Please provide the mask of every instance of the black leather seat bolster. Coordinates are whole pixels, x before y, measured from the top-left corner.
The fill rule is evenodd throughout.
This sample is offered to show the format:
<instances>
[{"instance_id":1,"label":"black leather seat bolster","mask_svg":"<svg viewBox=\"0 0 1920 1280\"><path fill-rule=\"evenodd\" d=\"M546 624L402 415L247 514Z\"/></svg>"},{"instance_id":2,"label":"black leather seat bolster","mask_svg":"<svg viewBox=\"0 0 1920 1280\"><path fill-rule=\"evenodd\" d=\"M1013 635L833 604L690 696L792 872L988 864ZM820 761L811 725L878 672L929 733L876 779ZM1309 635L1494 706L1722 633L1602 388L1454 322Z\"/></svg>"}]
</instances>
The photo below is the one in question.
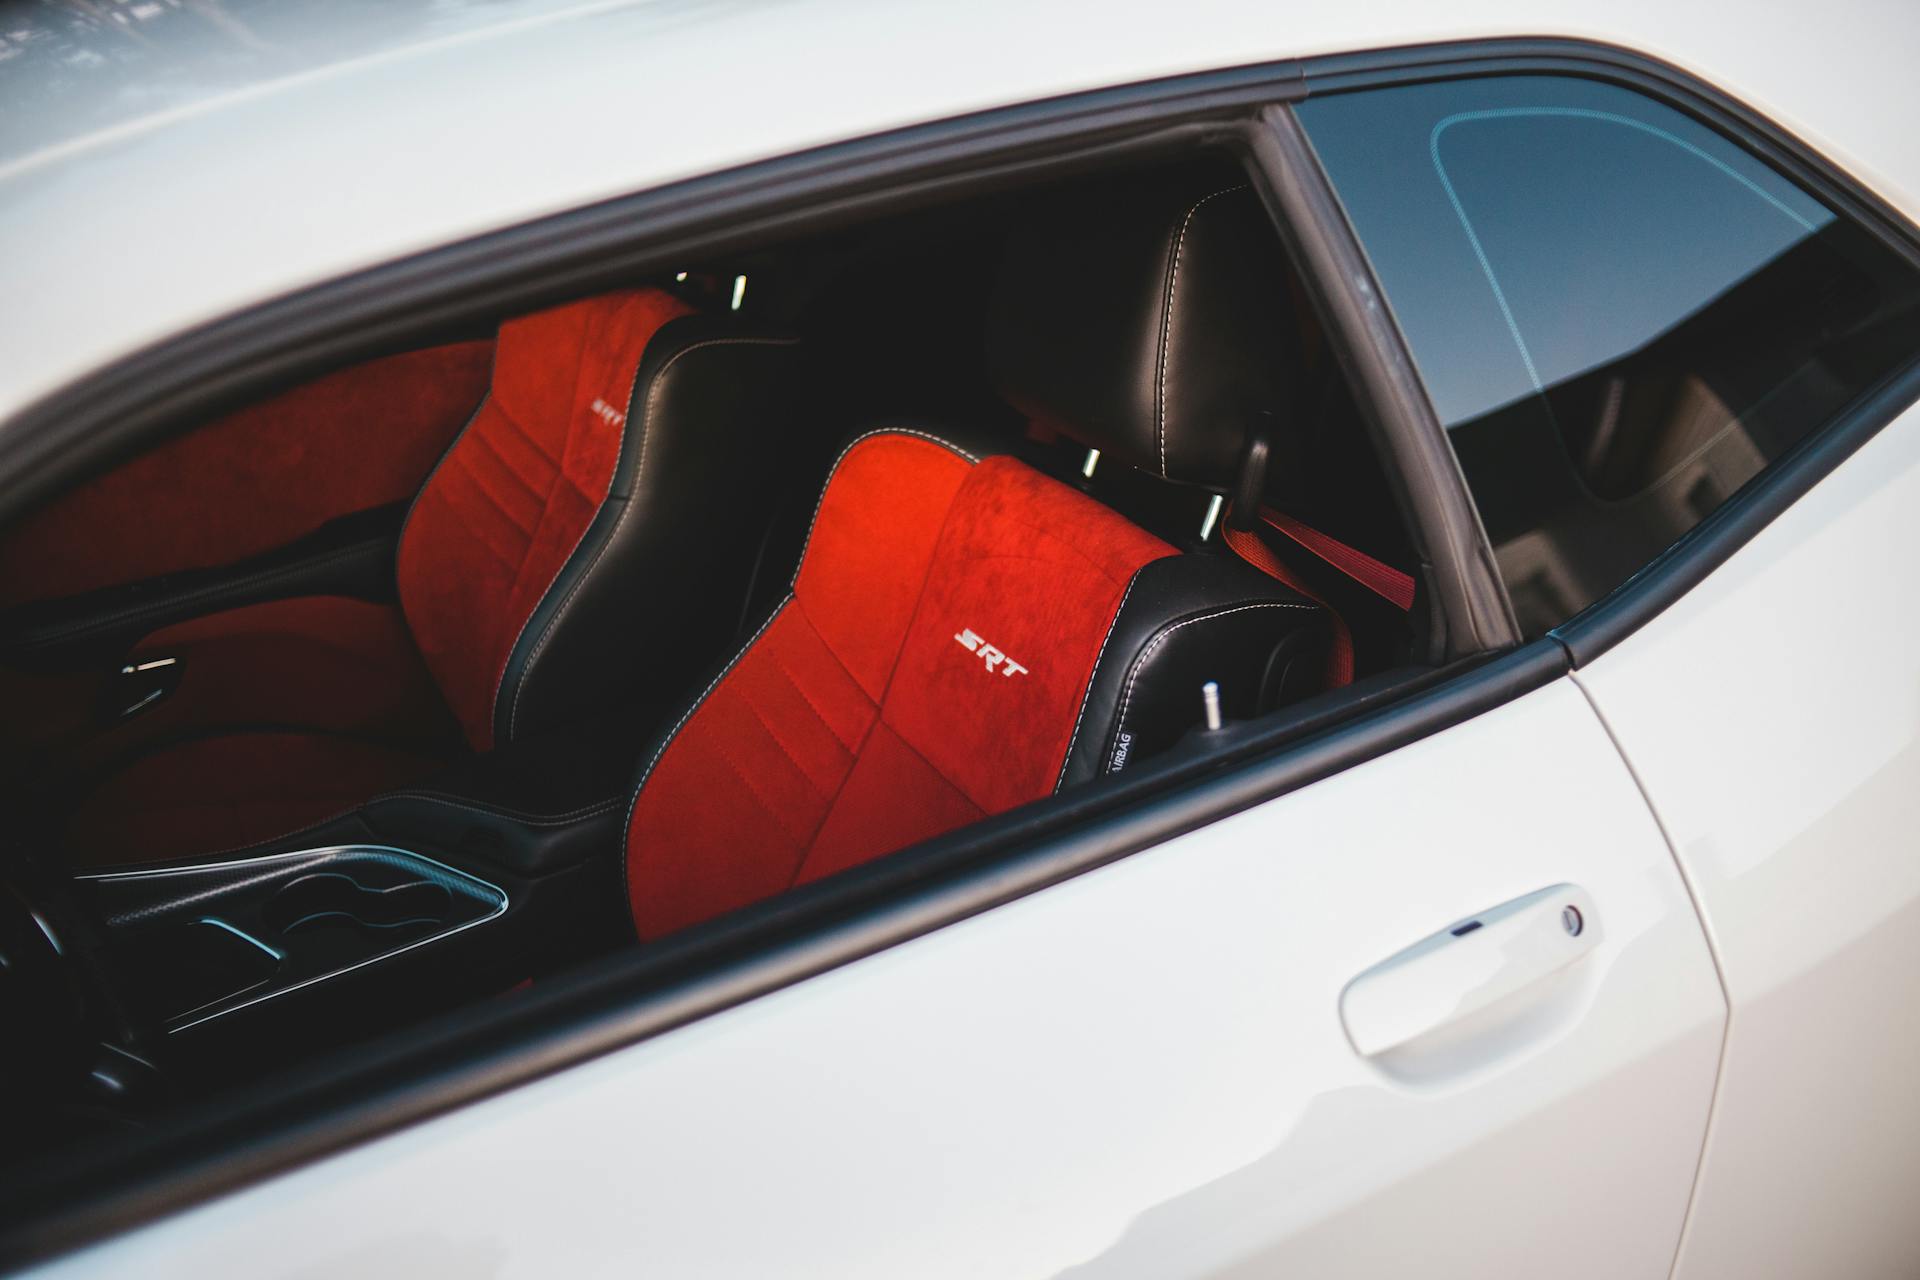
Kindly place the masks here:
<instances>
[{"instance_id":1,"label":"black leather seat bolster","mask_svg":"<svg viewBox=\"0 0 1920 1280\"><path fill-rule=\"evenodd\" d=\"M687 680L708 654L726 646L741 615L789 443L804 428L809 406L798 343L788 335L747 331L725 320L693 316L672 321L651 341L636 377L626 436L608 499L524 628L507 663L495 709L495 741L503 743L570 723L583 715L623 705L642 718L685 697Z\"/></svg>"},{"instance_id":2,"label":"black leather seat bolster","mask_svg":"<svg viewBox=\"0 0 1920 1280\"><path fill-rule=\"evenodd\" d=\"M1095 669L1058 785L1063 787L1113 773L1174 746L1184 734L1204 724L1203 684L1217 683L1225 719L1250 719L1322 689L1330 619L1320 606L1238 560L1218 554L1200 553L1157 559L1139 570L1127 592Z\"/></svg>"}]
</instances>

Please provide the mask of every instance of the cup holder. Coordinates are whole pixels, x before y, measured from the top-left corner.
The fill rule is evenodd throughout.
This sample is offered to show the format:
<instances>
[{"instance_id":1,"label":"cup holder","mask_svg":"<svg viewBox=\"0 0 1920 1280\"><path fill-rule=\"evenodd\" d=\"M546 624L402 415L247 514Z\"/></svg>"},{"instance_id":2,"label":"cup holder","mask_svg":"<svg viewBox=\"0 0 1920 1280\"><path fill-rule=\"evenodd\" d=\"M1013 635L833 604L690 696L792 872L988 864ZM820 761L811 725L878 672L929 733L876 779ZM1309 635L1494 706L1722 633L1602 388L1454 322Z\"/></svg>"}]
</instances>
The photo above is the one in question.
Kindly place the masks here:
<instances>
[{"instance_id":1,"label":"cup holder","mask_svg":"<svg viewBox=\"0 0 1920 1280\"><path fill-rule=\"evenodd\" d=\"M375 931L397 931L445 924L453 914L453 896L445 886L421 879L382 888L370 887L342 872L324 871L299 876L278 890L262 909L267 923L284 937L305 930L343 926Z\"/></svg>"},{"instance_id":2,"label":"cup holder","mask_svg":"<svg viewBox=\"0 0 1920 1280\"><path fill-rule=\"evenodd\" d=\"M114 947L145 980L148 989L138 1003L174 1032L392 957L494 919L509 908L506 892L464 871L402 849L368 845L342 845L176 868L167 867L81 876L114 933Z\"/></svg>"}]
</instances>

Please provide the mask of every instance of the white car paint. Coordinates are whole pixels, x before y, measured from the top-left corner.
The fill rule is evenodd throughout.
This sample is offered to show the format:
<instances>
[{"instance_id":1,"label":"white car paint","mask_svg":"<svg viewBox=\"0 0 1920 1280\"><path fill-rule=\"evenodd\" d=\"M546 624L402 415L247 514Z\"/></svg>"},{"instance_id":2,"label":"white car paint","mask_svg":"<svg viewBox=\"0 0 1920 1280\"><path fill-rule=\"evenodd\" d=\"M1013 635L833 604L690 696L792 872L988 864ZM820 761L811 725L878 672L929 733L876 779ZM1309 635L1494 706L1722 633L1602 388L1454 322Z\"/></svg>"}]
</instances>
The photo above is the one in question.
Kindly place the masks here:
<instances>
[{"instance_id":1,"label":"white car paint","mask_svg":"<svg viewBox=\"0 0 1920 1280\"><path fill-rule=\"evenodd\" d=\"M1920 1173L1920 1096L1912 1070L1920 1055L1920 752L1920 606L1906 568L1920 532L1920 410L1909 410L1669 611L1577 674L1647 788L1697 895L1723 967L1733 1010L1722 1083L1678 1277L1689 1280L1717 1277L1906 1276L1920 1274L1920 1236L1912 1217Z\"/></svg>"},{"instance_id":2,"label":"white car paint","mask_svg":"<svg viewBox=\"0 0 1920 1280\"><path fill-rule=\"evenodd\" d=\"M941 1277L1248 1275L1661 1277L1671 1264L1706 1122L1725 1016L1721 990L1682 880L1640 794L1580 692L1564 679L1488 715L1177 840L806 983L201 1207L43 1268L43 1278L485 1274L490 1276ZM1587 892L1598 941L1569 967L1386 1069L1353 1052L1337 1011L1347 981L1437 929L1562 881Z\"/></svg>"},{"instance_id":3,"label":"white car paint","mask_svg":"<svg viewBox=\"0 0 1920 1280\"><path fill-rule=\"evenodd\" d=\"M1920 6L1900 0L1809 6L1797 0L1755 0L1738 8L1657 0L1378 0L1374 3L1112 0L1097 6L1028 0L775 0L711 5L665 0L586 4L514 5L495 26L464 26L412 43L397 29L390 44L327 63L264 57L254 80L236 86L233 70L187 65L167 109L126 116L77 139L59 116L73 108L50 97L42 119L22 93L0 159L0 315L0 420L88 372L175 333L288 291L461 238L630 191L890 128L1081 90L1309 54L1494 36L1570 35L1625 46L1688 67L1807 140L1908 213L1920 217L1920 133L1909 126L1910 51L1920 46ZM312 41L333 49L334 9L314 5Z\"/></svg>"},{"instance_id":4,"label":"white car paint","mask_svg":"<svg viewBox=\"0 0 1920 1280\"><path fill-rule=\"evenodd\" d=\"M1571 682L1196 834L787 991L275 1179L45 1266L43 1275L784 1274L1397 1274L1661 1275L1695 1278L1917 1273L1920 1099L1907 1070L1920 1046L1920 864L1907 849L1920 799L1911 781L1920 687L1903 561L1920 503L1920 417L1909 413L1665 615L1576 675ZM1096 19L1068 4L815 0L811 3L516 5L513 18L212 89L78 136L16 113L0 161L0 418L144 345L299 286L588 201L888 127L1070 91L1288 56L1480 36L1566 34L1621 44L1687 67L1807 140L1910 216L1920 216L1920 139L1907 102L1920 7L1900 0L1813 7L1784 0L1727 9L1654 0L1335 5L1115 1ZM1604 933L1527 1033L1470 1037L1464 1056L1392 1073L1354 1053L1336 1012L1347 981L1452 921L1563 880L1590 893ZM1707 1117L1726 1008L1670 854L1594 710L1644 785L1704 916L1731 998L1720 1090Z\"/></svg>"}]
</instances>

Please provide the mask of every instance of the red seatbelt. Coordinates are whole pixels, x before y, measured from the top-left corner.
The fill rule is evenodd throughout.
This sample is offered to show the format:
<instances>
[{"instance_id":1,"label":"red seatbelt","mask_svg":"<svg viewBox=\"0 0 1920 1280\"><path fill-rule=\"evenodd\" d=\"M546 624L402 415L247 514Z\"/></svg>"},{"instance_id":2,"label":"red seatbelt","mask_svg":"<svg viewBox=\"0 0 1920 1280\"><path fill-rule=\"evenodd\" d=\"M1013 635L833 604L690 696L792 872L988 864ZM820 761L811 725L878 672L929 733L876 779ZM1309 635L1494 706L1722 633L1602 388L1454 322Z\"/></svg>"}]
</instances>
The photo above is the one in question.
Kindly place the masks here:
<instances>
[{"instance_id":1,"label":"red seatbelt","mask_svg":"<svg viewBox=\"0 0 1920 1280\"><path fill-rule=\"evenodd\" d=\"M1412 577L1288 516L1263 506L1259 511L1261 521L1335 569L1404 611L1410 610L1415 593ZM1354 658L1351 631L1338 612L1288 568L1258 534L1223 524L1222 533L1227 545L1246 562L1326 608L1332 624L1332 641L1328 655L1327 678L1330 687L1342 687L1352 682Z\"/></svg>"},{"instance_id":2,"label":"red seatbelt","mask_svg":"<svg viewBox=\"0 0 1920 1280\"><path fill-rule=\"evenodd\" d=\"M1410 611L1414 602L1415 583L1412 577L1291 517L1262 506L1259 515L1264 522L1343 574L1394 605L1403 612Z\"/></svg>"}]
</instances>

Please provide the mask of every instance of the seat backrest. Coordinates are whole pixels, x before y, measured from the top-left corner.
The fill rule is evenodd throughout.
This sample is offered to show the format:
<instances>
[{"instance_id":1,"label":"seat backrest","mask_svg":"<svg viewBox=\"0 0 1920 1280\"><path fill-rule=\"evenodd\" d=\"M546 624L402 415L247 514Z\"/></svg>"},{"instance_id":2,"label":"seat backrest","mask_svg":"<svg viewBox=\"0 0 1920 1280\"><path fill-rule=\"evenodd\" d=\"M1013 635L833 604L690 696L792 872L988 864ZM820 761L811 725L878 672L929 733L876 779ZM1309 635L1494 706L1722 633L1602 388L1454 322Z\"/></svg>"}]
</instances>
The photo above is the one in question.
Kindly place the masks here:
<instances>
[{"instance_id":1,"label":"seat backrest","mask_svg":"<svg viewBox=\"0 0 1920 1280\"><path fill-rule=\"evenodd\" d=\"M645 765L628 824L628 885L635 922L643 937L655 936L1052 792L1075 743L1091 674L1135 573L1174 550L1089 498L1007 456L986 457L931 433L900 429L864 434L843 451L823 491L790 595L667 736Z\"/></svg>"},{"instance_id":2,"label":"seat backrest","mask_svg":"<svg viewBox=\"0 0 1920 1280\"><path fill-rule=\"evenodd\" d=\"M725 639L736 618L751 566L756 545L749 522L711 520L720 503L751 509L775 476L765 441L781 435L780 415L793 412L791 339L735 331L727 322L695 319L686 303L661 289L639 289L604 295L508 321L500 327L489 393L419 493L402 532L397 569L400 600L413 637L474 750L482 750L557 724L579 712L657 693L677 697L689 669Z\"/></svg>"}]
</instances>

